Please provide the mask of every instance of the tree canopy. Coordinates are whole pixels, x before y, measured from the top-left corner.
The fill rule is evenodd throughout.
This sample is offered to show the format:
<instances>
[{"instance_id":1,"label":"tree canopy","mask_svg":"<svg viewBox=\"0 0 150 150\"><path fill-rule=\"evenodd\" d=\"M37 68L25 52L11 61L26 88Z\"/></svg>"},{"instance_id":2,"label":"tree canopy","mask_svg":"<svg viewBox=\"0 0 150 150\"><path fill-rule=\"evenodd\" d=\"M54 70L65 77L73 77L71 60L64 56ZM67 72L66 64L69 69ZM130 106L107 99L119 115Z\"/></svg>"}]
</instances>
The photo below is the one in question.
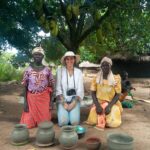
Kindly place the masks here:
<instances>
[{"instance_id":1,"label":"tree canopy","mask_svg":"<svg viewBox=\"0 0 150 150\"><path fill-rule=\"evenodd\" d=\"M46 53L48 58L56 59L57 57L61 56L63 52L67 50L71 50L75 52L81 52L85 54L93 53L95 59L99 55L108 53L113 54L119 52L124 53L139 54L144 53L149 51L150 45L150 30L149 26L150 22L150 0L0 0L0 44L1 48L5 49L9 45L16 47L19 51L18 55L23 56L30 56L30 52L33 47L40 43L46 48ZM50 37L41 37L37 34L42 30L46 33L50 33Z\"/></svg>"}]
</instances>

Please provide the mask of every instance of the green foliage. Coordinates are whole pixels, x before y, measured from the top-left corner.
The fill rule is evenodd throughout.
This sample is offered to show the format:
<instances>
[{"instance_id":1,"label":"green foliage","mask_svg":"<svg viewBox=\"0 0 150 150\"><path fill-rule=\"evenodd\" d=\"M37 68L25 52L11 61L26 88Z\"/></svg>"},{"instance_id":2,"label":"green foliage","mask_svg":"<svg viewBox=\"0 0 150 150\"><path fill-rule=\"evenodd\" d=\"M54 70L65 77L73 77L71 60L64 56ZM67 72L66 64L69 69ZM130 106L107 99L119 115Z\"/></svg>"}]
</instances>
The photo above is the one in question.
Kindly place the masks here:
<instances>
[{"instance_id":1,"label":"green foliage","mask_svg":"<svg viewBox=\"0 0 150 150\"><path fill-rule=\"evenodd\" d=\"M26 55L21 54L23 53L18 52L17 55L14 55L11 60L12 61L10 61L12 65L16 68L20 68L25 67L26 63L29 63L31 58L32 57L30 57Z\"/></svg>"},{"instance_id":2,"label":"green foliage","mask_svg":"<svg viewBox=\"0 0 150 150\"><path fill-rule=\"evenodd\" d=\"M49 60L57 60L63 55L65 51L70 50L78 53L80 46L84 46L85 52L88 57L89 53L89 59L95 61L95 59L100 59L98 57L106 54L125 53L129 53L133 55L142 54L149 52L150 46L150 30L149 26L150 18L150 0L70 0L12 0L0 0L0 47L5 48L8 44L15 47L19 50L19 54L16 58L12 59L16 66L17 61L22 65L26 61L28 61L31 56L30 52L37 44L42 43L42 45L46 50L46 58ZM51 33L54 37L55 41L54 42L53 38L41 37L37 33L42 30L47 33ZM55 24L52 26L50 22L55 19ZM56 42L57 39L60 42ZM84 52L81 50L82 54ZM90 55L94 55L91 57Z\"/></svg>"},{"instance_id":3,"label":"green foliage","mask_svg":"<svg viewBox=\"0 0 150 150\"><path fill-rule=\"evenodd\" d=\"M150 52L150 30L149 26L150 16L150 11L146 10L149 8L149 2L146 4L139 3L139 1L135 2L132 1L126 5L126 9L119 9L118 7L116 11L115 11L108 17L105 20L101 25L100 29L100 32L96 32L96 35L92 34L84 41L86 49L88 48L91 44L94 50L95 48L97 53L100 53L101 49L104 53L100 56L107 54L110 54L108 55L119 53L123 55L126 54L132 56L136 55L141 55L146 54ZM94 42L97 40L98 43ZM145 4L145 9L144 7Z\"/></svg>"},{"instance_id":4,"label":"green foliage","mask_svg":"<svg viewBox=\"0 0 150 150\"><path fill-rule=\"evenodd\" d=\"M23 69L19 68L19 69L14 68L11 63L11 62L13 55L13 54L6 52L5 52L1 54L0 57L0 81L8 81L15 80L20 81L22 77Z\"/></svg>"},{"instance_id":5,"label":"green foliage","mask_svg":"<svg viewBox=\"0 0 150 150\"><path fill-rule=\"evenodd\" d=\"M22 77L22 70L17 69L12 66L11 64L1 63L0 64L0 81L9 81L13 80L20 81Z\"/></svg>"},{"instance_id":6,"label":"green foliage","mask_svg":"<svg viewBox=\"0 0 150 150\"><path fill-rule=\"evenodd\" d=\"M55 62L55 64L60 64L60 59L64 54L66 51L66 50L61 44L55 37L50 37L50 38L43 40L42 43L41 42L43 48L44 48L46 56L46 61L49 62Z\"/></svg>"},{"instance_id":7,"label":"green foliage","mask_svg":"<svg viewBox=\"0 0 150 150\"><path fill-rule=\"evenodd\" d=\"M86 61L84 60L92 62L96 62L97 60L96 54L93 53L89 50L85 49L85 48L84 46L80 47L79 51L80 51L81 62L82 61Z\"/></svg>"}]
</instances>

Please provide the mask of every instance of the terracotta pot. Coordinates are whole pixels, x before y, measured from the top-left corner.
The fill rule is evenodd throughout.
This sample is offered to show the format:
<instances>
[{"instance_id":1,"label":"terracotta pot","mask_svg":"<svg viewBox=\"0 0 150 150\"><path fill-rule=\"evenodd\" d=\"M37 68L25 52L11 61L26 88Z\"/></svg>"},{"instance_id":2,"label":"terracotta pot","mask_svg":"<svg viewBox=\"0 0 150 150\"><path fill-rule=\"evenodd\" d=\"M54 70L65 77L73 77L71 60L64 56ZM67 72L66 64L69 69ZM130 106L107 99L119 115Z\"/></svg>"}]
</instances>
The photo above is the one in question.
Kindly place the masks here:
<instances>
[{"instance_id":1,"label":"terracotta pot","mask_svg":"<svg viewBox=\"0 0 150 150\"><path fill-rule=\"evenodd\" d=\"M43 122L38 125L38 130L36 136L36 141L37 145L41 146L48 145L54 143L55 133L53 129L53 123L51 122L45 121L47 122Z\"/></svg>"},{"instance_id":2,"label":"terracotta pot","mask_svg":"<svg viewBox=\"0 0 150 150\"><path fill-rule=\"evenodd\" d=\"M86 142L86 146L88 150L99 150L101 146L101 142L99 138L93 137L91 137L87 139Z\"/></svg>"},{"instance_id":3,"label":"terracotta pot","mask_svg":"<svg viewBox=\"0 0 150 150\"><path fill-rule=\"evenodd\" d=\"M29 139L29 132L25 124L16 124L14 130L12 131L11 138L11 143L15 145L23 145L27 143L28 143Z\"/></svg>"},{"instance_id":4,"label":"terracotta pot","mask_svg":"<svg viewBox=\"0 0 150 150\"><path fill-rule=\"evenodd\" d=\"M61 133L59 137L59 141L60 143L63 147L68 149L73 147L77 144L78 138L78 136L75 130L75 127L71 126L65 126L61 128L63 129L62 130Z\"/></svg>"}]
</instances>

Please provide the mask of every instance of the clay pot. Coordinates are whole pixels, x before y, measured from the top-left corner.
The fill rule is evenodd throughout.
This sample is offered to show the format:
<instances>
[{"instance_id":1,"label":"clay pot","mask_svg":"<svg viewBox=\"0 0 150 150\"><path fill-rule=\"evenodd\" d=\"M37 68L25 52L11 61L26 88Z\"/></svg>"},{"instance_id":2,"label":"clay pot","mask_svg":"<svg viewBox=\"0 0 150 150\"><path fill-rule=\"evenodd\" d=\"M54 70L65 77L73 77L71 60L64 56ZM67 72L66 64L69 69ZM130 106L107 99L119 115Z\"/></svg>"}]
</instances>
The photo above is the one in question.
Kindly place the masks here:
<instances>
[{"instance_id":1,"label":"clay pot","mask_svg":"<svg viewBox=\"0 0 150 150\"><path fill-rule=\"evenodd\" d=\"M134 141L133 137L130 136L124 133L112 133L108 135L107 141L108 149L111 150L133 150L133 145Z\"/></svg>"},{"instance_id":2,"label":"clay pot","mask_svg":"<svg viewBox=\"0 0 150 150\"><path fill-rule=\"evenodd\" d=\"M100 149L101 145L101 143L100 139L95 137L90 137L92 138L88 138L86 141L86 146L88 150L96 150Z\"/></svg>"},{"instance_id":3,"label":"clay pot","mask_svg":"<svg viewBox=\"0 0 150 150\"><path fill-rule=\"evenodd\" d=\"M75 130L75 127L71 126L64 126L63 128L62 126L62 130L59 138L59 141L62 146L63 147L67 149L73 148L77 143L78 139L78 136Z\"/></svg>"},{"instance_id":4,"label":"clay pot","mask_svg":"<svg viewBox=\"0 0 150 150\"><path fill-rule=\"evenodd\" d=\"M54 143L55 133L53 129L53 123L51 122L45 121L47 122L43 122L38 125L38 130L36 136L36 145L41 146L48 146Z\"/></svg>"},{"instance_id":5,"label":"clay pot","mask_svg":"<svg viewBox=\"0 0 150 150\"><path fill-rule=\"evenodd\" d=\"M14 145L23 145L29 142L29 132L25 124L16 124L13 131L12 130L11 137L11 143Z\"/></svg>"}]
</instances>

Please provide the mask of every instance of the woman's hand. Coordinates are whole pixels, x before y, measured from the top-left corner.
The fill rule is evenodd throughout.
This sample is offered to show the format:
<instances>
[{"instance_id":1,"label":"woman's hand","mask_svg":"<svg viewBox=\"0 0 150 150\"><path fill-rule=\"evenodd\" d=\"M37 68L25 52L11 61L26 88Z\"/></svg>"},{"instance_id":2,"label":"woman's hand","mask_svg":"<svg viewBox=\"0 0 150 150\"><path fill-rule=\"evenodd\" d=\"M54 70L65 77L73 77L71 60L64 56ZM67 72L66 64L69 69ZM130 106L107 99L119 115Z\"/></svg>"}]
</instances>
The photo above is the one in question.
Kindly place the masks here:
<instances>
[{"instance_id":1,"label":"woman's hand","mask_svg":"<svg viewBox=\"0 0 150 150\"><path fill-rule=\"evenodd\" d=\"M74 100L75 101L71 101L73 102L69 104L68 107L68 111L71 111L76 105L76 101Z\"/></svg>"},{"instance_id":2,"label":"woman's hand","mask_svg":"<svg viewBox=\"0 0 150 150\"><path fill-rule=\"evenodd\" d=\"M27 100L27 94L28 88L29 87L25 86L24 93L24 112L29 112L29 108Z\"/></svg>"},{"instance_id":3,"label":"woman's hand","mask_svg":"<svg viewBox=\"0 0 150 150\"><path fill-rule=\"evenodd\" d=\"M75 99L78 101L81 101L81 98L78 96L77 95Z\"/></svg>"},{"instance_id":4,"label":"woman's hand","mask_svg":"<svg viewBox=\"0 0 150 150\"><path fill-rule=\"evenodd\" d=\"M99 105L100 106L96 106L96 113L98 114L102 114L103 112L103 108Z\"/></svg>"},{"instance_id":5,"label":"woman's hand","mask_svg":"<svg viewBox=\"0 0 150 150\"><path fill-rule=\"evenodd\" d=\"M66 110L68 110L68 106L69 107L67 103L65 101L63 105Z\"/></svg>"},{"instance_id":6,"label":"woman's hand","mask_svg":"<svg viewBox=\"0 0 150 150\"><path fill-rule=\"evenodd\" d=\"M58 95L57 97L56 95L56 100L58 103L62 103L63 104L64 103L64 99L63 95Z\"/></svg>"},{"instance_id":7,"label":"woman's hand","mask_svg":"<svg viewBox=\"0 0 150 150\"><path fill-rule=\"evenodd\" d=\"M98 114L102 114L103 113L103 109L100 104L96 96L96 91L92 91L92 93L91 93L93 101L96 107L96 113Z\"/></svg>"},{"instance_id":8,"label":"woman's hand","mask_svg":"<svg viewBox=\"0 0 150 150\"><path fill-rule=\"evenodd\" d=\"M26 99L24 101L24 112L29 112L29 109Z\"/></svg>"},{"instance_id":9,"label":"woman's hand","mask_svg":"<svg viewBox=\"0 0 150 150\"><path fill-rule=\"evenodd\" d=\"M112 108L109 104L105 109L105 115L107 115L111 112L111 108Z\"/></svg>"}]
</instances>

